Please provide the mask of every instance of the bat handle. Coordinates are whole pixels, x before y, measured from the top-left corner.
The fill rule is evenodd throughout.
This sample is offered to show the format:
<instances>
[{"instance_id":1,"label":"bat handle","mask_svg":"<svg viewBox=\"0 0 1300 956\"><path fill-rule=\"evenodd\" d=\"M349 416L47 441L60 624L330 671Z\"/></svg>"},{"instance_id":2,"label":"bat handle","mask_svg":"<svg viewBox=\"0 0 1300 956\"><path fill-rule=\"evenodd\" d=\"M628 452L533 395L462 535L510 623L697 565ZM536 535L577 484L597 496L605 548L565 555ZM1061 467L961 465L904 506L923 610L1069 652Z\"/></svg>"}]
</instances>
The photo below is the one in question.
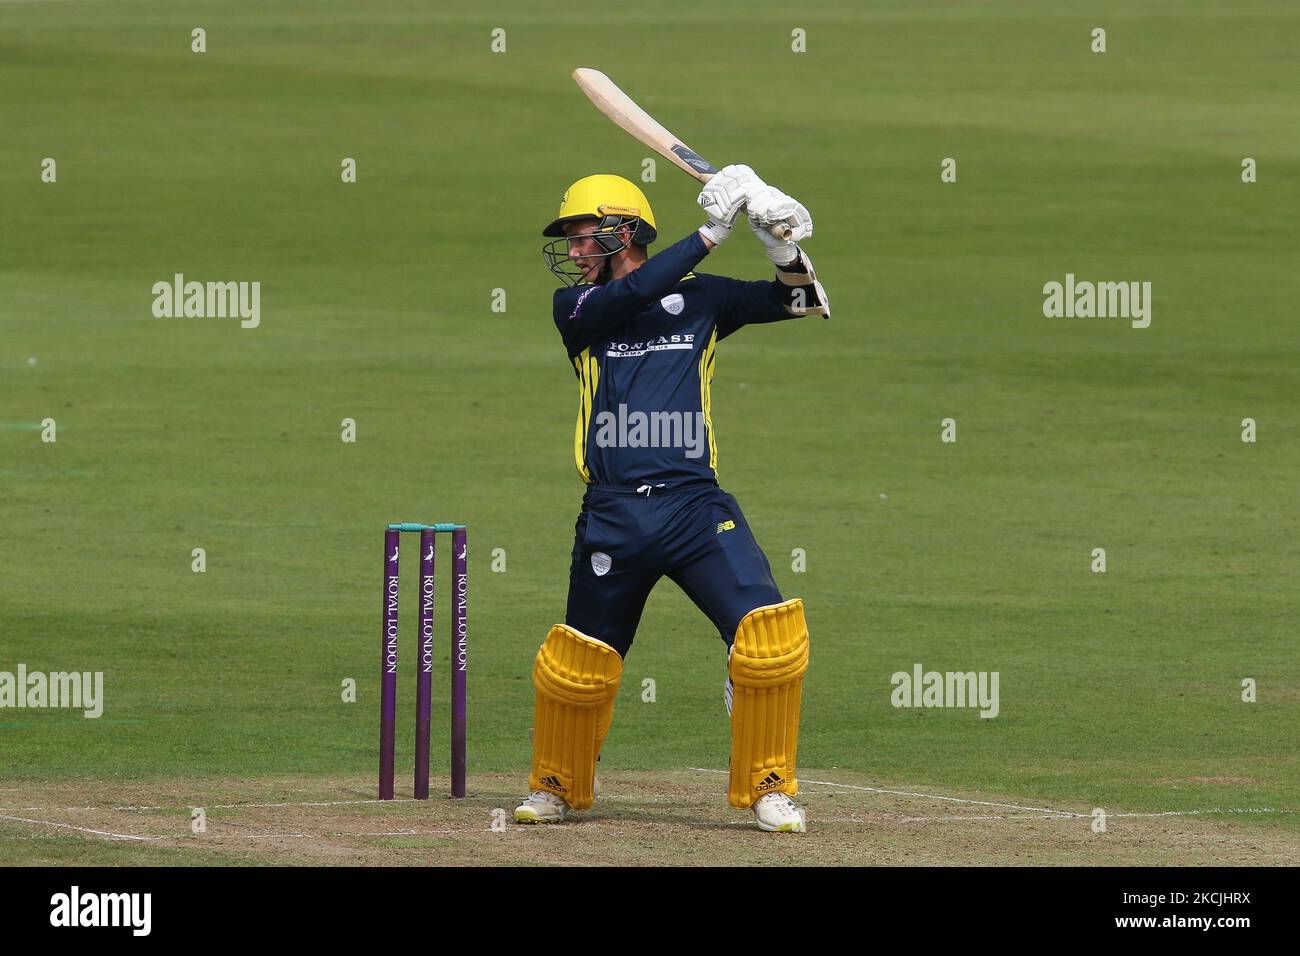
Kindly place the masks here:
<instances>
[{"instance_id":1,"label":"bat handle","mask_svg":"<svg viewBox=\"0 0 1300 956\"><path fill-rule=\"evenodd\" d=\"M776 238L784 240L788 240L792 233L791 227L784 223L775 223L769 227L769 232Z\"/></svg>"}]
</instances>

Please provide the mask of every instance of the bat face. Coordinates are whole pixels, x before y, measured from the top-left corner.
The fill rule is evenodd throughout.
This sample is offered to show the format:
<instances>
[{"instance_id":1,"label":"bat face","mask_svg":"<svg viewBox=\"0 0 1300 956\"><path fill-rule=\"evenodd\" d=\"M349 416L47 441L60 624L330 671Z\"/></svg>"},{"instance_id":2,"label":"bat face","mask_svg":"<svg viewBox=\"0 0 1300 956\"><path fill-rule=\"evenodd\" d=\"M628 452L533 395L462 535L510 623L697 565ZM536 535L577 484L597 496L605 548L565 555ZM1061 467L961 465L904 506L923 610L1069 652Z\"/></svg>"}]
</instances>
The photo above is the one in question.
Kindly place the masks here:
<instances>
[{"instance_id":1,"label":"bat face","mask_svg":"<svg viewBox=\"0 0 1300 956\"><path fill-rule=\"evenodd\" d=\"M588 68L577 68L571 76L598 109L637 140L655 151L701 182L708 182L719 170L687 146L676 136L648 114L602 72ZM790 231L788 226L779 223L768 227L772 234L781 238L788 238Z\"/></svg>"},{"instance_id":2,"label":"bat face","mask_svg":"<svg viewBox=\"0 0 1300 956\"><path fill-rule=\"evenodd\" d=\"M643 110L605 74L594 69L579 68L573 72L573 79L598 109L637 140L671 161L684 171L701 181L706 181L716 173L717 169L684 144L680 139Z\"/></svg>"}]
</instances>

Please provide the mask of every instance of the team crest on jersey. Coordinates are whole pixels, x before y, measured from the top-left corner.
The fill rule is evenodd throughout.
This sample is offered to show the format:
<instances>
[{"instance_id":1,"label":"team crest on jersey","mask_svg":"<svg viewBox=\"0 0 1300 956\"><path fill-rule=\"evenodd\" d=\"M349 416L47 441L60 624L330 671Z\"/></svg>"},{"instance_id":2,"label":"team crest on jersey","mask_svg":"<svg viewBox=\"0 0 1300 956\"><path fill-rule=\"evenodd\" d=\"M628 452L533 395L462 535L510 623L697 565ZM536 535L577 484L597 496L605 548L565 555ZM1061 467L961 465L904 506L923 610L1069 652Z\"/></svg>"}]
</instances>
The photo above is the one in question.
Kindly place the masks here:
<instances>
[{"instance_id":1,"label":"team crest on jersey","mask_svg":"<svg viewBox=\"0 0 1300 956\"><path fill-rule=\"evenodd\" d=\"M660 301L661 306L671 315L678 315L684 310L684 299L682 295L677 293L672 293L662 298Z\"/></svg>"},{"instance_id":2,"label":"team crest on jersey","mask_svg":"<svg viewBox=\"0 0 1300 956\"><path fill-rule=\"evenodd\" d=\"M594 552L591 556L591 565L594 573L598 576L603 576L608 573L612 566L612 558L607 554L603 552Z\"/></svg>"}]
</instances>

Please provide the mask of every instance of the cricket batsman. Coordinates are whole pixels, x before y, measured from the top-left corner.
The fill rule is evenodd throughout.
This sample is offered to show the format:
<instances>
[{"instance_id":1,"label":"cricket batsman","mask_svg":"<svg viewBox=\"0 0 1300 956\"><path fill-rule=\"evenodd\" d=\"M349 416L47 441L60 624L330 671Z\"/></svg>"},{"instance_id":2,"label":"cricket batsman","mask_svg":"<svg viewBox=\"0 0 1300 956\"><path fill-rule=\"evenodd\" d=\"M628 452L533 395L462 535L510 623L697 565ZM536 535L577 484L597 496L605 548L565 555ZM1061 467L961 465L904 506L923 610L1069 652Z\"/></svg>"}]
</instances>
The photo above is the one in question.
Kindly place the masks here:
<instances>
[{"instance_id":1,"label":"cricket batsman","mask_svg":"<svg viewBox=\"0 0 1300 956\"><path fill-rule=\"evenodd\" d=\"M662 576L674 580L716 627L728 652L724 695L733 730L727 800L738 809L752 808L759 828L769 831L806 832L806 812L791 798L799 792L795 766L803 678L808 665L809 641L801 599L785 600L735 498L719 488L710 396L717 344L744 326L830 313L825 292L799 242L812 235L813 223L805 206L760 180L747 165L726 166L706 183L697 200L709 217L703 226L649 259L646 248L658 237L651 206L636 184L615 175L591 175L568 187L555 219L543 231L545 260L565 286L554 293L553 317L580 385L574 445L576 469L587 486L576 525L565 622L552 626L534 661L535 715L530 794L515 811L516 823L561 822L571 810L589 809L596 795L596 761L609 731L623 666L649 593ZM745 281L693 271L712 249L726 241L742 214L776 270L773 281ZM775 239L770 226L787 225L790 239Z\"/></svg>"}]
</instances>

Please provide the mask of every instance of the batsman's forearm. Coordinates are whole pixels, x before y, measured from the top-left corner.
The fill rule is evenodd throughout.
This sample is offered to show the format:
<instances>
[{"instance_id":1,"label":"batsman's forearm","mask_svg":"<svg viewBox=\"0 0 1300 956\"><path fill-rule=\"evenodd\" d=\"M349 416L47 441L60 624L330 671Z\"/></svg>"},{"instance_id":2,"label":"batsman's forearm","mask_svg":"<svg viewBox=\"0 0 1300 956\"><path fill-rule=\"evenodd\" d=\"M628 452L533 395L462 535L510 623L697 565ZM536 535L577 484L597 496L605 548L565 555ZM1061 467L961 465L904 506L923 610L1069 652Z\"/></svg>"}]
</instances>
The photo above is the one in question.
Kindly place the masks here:
<instances>
[{"instance_id":1,"label":"batsman's forearm","mask_svg":"<svg viewBox=\"0 0 1300 956\"><path fill-rule=\"evenodd\" d=\"M645 305L665 295L708 254L709 250L703 237L697 231L649 259L646 263L618 279L587 289L561 332L570 356L575 356L588 346L605 338L612 332L636 316Z\"/></svg>"}]
</instances>

